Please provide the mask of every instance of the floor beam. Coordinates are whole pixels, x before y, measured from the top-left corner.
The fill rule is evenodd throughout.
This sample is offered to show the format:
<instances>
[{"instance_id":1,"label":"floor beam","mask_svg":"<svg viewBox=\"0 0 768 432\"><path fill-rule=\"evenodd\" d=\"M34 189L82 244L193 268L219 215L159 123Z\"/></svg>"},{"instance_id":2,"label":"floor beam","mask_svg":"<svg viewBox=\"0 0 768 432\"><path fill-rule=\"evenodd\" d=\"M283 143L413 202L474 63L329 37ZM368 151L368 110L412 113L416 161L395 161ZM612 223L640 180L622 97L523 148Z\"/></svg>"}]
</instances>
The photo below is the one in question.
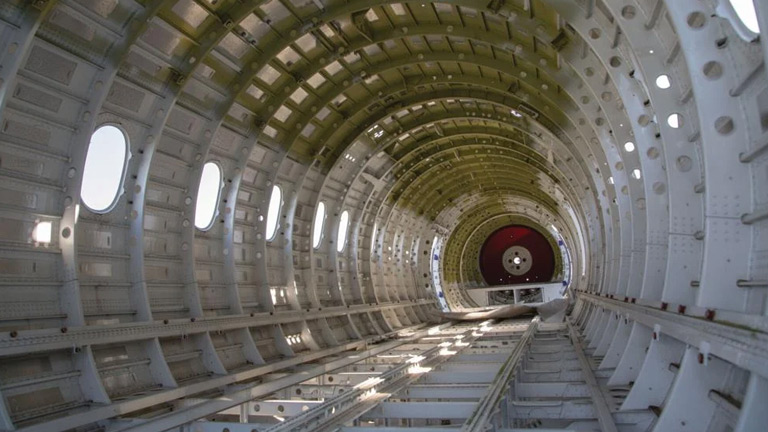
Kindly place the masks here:
<instances>
[{"instance_id":1,"label":"floor beam","mask_svg":"<svg viewBox=\"0 0 768 432\"><path fill-rule=\"evenodd\" d=\"M580 363L583 376L589 388L592 397L592 401L602 432L618 432L617 428L607 403L587 358L584 352L578 336L569 318L566 319L571 340Z\"/></svg>"}]
</instances>

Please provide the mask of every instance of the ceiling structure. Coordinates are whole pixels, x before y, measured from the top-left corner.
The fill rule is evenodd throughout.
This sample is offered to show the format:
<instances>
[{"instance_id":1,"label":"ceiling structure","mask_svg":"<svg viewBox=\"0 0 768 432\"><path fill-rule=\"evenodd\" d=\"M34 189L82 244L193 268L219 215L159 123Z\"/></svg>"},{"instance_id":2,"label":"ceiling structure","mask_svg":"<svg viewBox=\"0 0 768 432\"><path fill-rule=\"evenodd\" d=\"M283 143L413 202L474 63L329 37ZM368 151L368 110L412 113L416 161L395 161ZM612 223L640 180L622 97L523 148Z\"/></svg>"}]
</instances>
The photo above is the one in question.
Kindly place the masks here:
<instances>
[{"instance_id":1,"label":"ceiling structure","mask_svg":"<svg viewBox=\"0 0 768 432\"><path fill-rule=\"evenodd\" d=\"M768 394L768 83L765 65L768 47L741 19L728 0L456 0L441 2L348 0L2 0L0 8L0 430L155 431L343 430L363 432L387 426L443 430L524 429L748 431L766 423ZM554 252L554 276L563 280L575 305L565 324L530 321L434 326L438 310L471 310L483 304L469 290L486 286L479 264L482 245L495 231L516 224L541 233ZM760 28L768 28L768 4L755 0Z\"/></svg>"}]
</instances>

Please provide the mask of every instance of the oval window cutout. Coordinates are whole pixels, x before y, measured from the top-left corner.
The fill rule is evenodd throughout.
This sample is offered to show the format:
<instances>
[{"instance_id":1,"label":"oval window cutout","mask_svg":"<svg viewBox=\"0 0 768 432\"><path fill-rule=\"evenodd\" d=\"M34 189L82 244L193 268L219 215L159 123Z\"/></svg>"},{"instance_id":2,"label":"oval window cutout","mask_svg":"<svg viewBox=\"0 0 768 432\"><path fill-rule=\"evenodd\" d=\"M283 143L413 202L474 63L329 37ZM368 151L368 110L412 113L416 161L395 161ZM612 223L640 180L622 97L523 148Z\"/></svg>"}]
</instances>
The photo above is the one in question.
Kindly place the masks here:
<instances>
[{"instance_id":1,"label":"oval window cutout","mask_svg":"<svg viewBox=\"0 0 768 432\"><path fill-rule=\"evenodd\" d=\"M126 136L122 130L113 125L105 125L96 129L91 138L86 156L81 187L81 198L84 205L90 210L96 213L105 213L111 210L116 203L124 176L128 155L128 145Z\"/></svg>"},{"instance_id":2,"label":"oval window cutout","mask_svg":"<svg viewBox=\"0 0 768 432\"><path fill-rule=\"evenodd\" d=\"M220 195L222 179L220 166L213 162L207 162L204 166L202 171L196 204L195 217L195 226L199 229L205 231L211 228L216 214L216 210Z\"/></svg>"},{"instance_id":3,"label":"oval window cutout","mask_svg":"<svg viewBox=\"0 0 768 432\"><path fill-rule=\"evenodd\" d=\"M371 252L372 256L374 254L376 250L377 234L377 223L375 222L372 230L371 239Z\"/></svg>"},{"instance_id":4,"label":"oval window cutout","mask_svg":"<svg viewBox=\"0 0 768 432\"><path fill-rule=\"evenodd\" d=\"M274 184L270 199L266 223L266 237L268 241L274 240L277 230L279 219L279 214L282 202L282 192L280 187Z\"/></svg>"},{"instance_id":5,"label":"oval window cutout","mask_svg":"<svg viewBox=\"0 0 768 432\"><path fill-rule=\"evenodd\" d=\"M349 214L346 210L342 212L340 218L339 227L337 237L337 252L341 252L344 250L346 241L349 224Z\"/></svg>"},{"instance_id":6,"label":"oval window cutout","mask_svg":"<svg viewBox=\"0 0 768 432\"><path fill-rule=\"evenodd\" d=\"M313 224L313 248L318 248L323 237L323 232L325 217L325 204L321 201L318 205L315 216Z\"/></svg>"}]
</instances>

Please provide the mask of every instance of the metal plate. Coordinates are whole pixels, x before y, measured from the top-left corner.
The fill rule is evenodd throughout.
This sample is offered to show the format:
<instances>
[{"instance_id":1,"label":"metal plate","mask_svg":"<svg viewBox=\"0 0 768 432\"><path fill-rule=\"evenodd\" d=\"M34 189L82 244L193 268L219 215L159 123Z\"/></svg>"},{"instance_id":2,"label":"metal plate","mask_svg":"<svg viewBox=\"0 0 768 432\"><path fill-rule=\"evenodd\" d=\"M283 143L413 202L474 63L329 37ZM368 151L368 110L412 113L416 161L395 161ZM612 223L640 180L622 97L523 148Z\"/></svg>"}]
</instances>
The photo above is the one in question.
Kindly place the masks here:
<instances>
[{"instance_id":1,"label":"metal plate","mask_svg":"<svg viewBox=\"0 0 768 432\"><path fill-rule=\"evenodd\" d=\"M508 225L493 232L486 240L481 248L479 264L482 276L488 285L498 285L543 281L550 281L553 275L555 264L554 253L547 238L538 231L524 225Z\"/></svg>"}]
</instances>

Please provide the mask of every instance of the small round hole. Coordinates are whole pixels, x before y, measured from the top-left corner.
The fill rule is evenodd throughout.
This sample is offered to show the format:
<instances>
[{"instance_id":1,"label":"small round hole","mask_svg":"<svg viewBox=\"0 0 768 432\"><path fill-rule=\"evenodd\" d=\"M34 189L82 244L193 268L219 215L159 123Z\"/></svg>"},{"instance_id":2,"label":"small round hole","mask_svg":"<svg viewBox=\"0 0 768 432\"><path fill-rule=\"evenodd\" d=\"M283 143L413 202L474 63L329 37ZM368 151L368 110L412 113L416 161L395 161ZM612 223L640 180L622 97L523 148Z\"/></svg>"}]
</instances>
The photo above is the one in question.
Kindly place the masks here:
<instances>
[{"instance_id":1,"label":"small round hole","mask_svg":"<svg viewBox=\"0 0 768 432\"><path fill-rule=\"evenodd\" d=\"M687 20L688 26L695 29L699 29L703 27L706 21L706 18L704 14L700 12L693 12L687 16Z\"/></svg>"},{"instance_id":2,"label":"small round hole","mask_svg":"<svg viewBox=\"0 0 768 432\"><path fill-rule=\"evenodd\" d=\"M628 5L630 6L626 6L621 10L621 14L623 18L629 20L633 19L636 15L636 10L634 6Z\"/></svg>"},{"instance_id":3,"label":"small round hole","mask_svg":"<svg viewBox=\"0 0 768 432\"><path fill-rule=\"evenodd\" d=\"M662 74L657 77L655 82L657 87L661 89L668 89L671 85L671 83L668 75L666 75Z\"/></svg>"},{"instance_id":4,"label":"small round hole","mask_svg":"<svg viewBox=\"0 0 768 432\"><path fill-rule=\"evenodd\" d=\"M734 129L734 123L731 117L725 116L720 116L715 122L715 127L718 132L722 135L727 135L731 133Z\"/></svg>"},{"instance_id":5,"label":"small round hole","mask_svg":"<svg viewBox=\"0 0 768 432\"><path fill-rule=\"evenodd\" d=\"M616 68L620 66L621 66L622 62L620 57L616 56L612 56L609 62L609 63L612 67Z\"/></svg>"},{"instance_id":6,"label":"small round hole","mask_svg":"<svg viewBox=\"0 0 768 432\"><path fill-rule=\"evenodd\" d=\"M693 162L691 158L687 156L683 155L683 156L678 157L676 161L676 165L679 171L683 172L687 172L691 170L692 168Z\"/></svg>"},{"instance_id":7,"label":"small round hole","mask_svg":"<svg viewBox=\"0 0 768 432\"><path fill-rule=\"evenodd\" d=\"M601 35L601 30L597 28L591 28L593 29L589 30L589 36L593 39L598 39Z\"/></svg>"},{"instance_id":8,"label":"small round hole","mask_svg":"<svg viewBox=\"0 0 768 432\"><path fill-rule=\"evenodd\" d=\"M722 75L723 71L722 67L720 63L716 61L708 61L703 67L703 72L706 77L711 80L715 80L719 79Z\"/></svg>"},{"instance_id":9,"label":"small round hole","mask_svg":"<svg viewBox=\"0 0 768 432\"><path fill-rule=\"evenodd\" d=\"M670 114L667 118L667 123L671 128L676 129L682 127L683 123L683 118L680 114L676 113L672 113L674 114Z\"/></svg>"}]
</instances>

